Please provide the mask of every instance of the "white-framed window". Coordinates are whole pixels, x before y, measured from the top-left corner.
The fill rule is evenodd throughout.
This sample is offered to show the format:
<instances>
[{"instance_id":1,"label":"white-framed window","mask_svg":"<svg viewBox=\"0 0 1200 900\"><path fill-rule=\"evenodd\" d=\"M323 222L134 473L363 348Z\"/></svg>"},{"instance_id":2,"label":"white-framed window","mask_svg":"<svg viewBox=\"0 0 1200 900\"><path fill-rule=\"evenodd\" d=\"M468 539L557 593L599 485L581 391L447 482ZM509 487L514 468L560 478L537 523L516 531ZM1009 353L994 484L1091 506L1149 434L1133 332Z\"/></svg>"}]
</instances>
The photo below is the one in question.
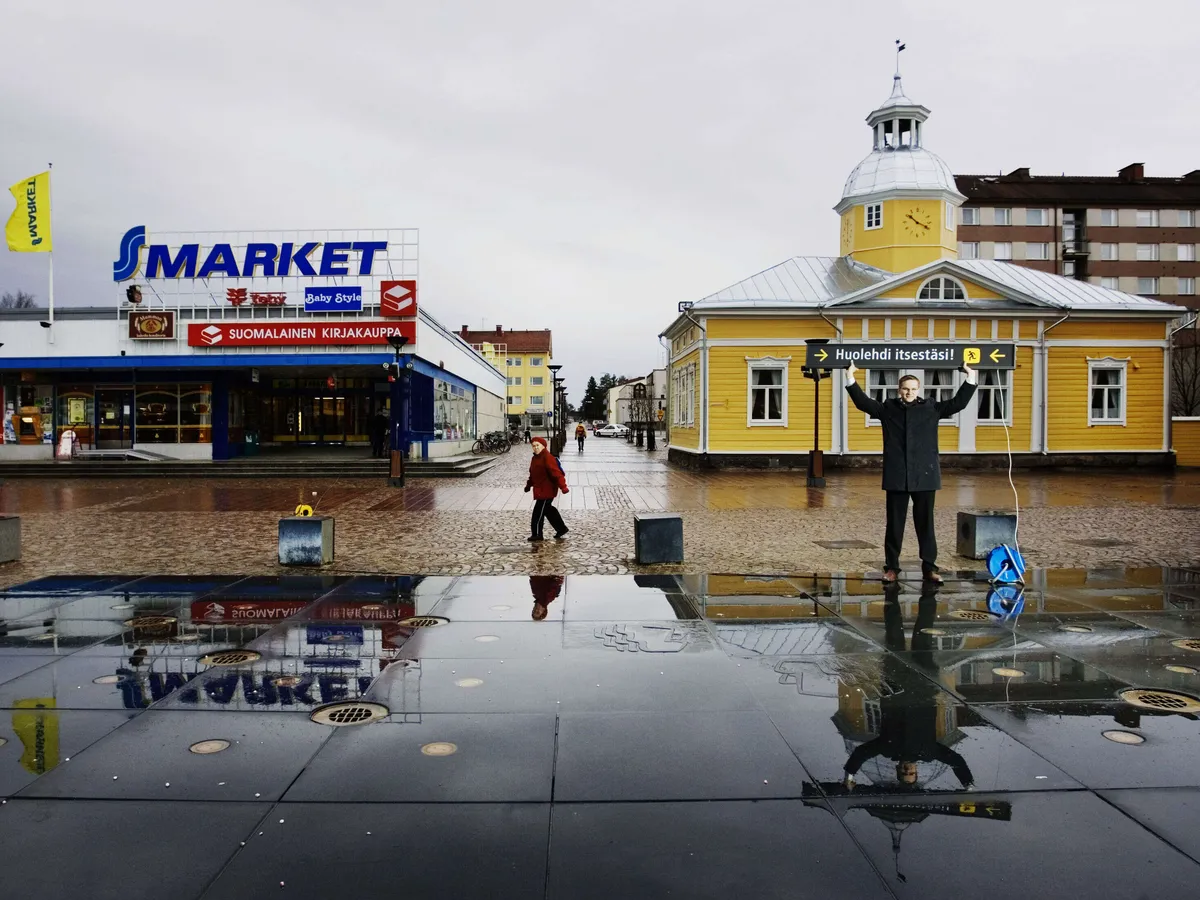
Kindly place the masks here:
<instances>
[{"instance_id":1,"label":"white-framed window","mask_svg":"<svg viewBox=\"0 0 1200 900\"><path fill-rule=\"evenodd\" d=\"M531 376L530 381L530 386L544 386L544 376Z\"/></svg>"},{"instance_id":2,"label":"white-framed window","mask_svg":"<svg viewBox=\"0 0 1200 900\"><path fill-rule=\"evenodd\" d=\"M1118 210L1114 209L1102 209L1100 212L1100 224L1103 226L1118 226Z\"/></svg>"},{"instance_id":3,"label":"white-framed window","mask_svg":"<svg viewBox=\"0 0 1200 900\"><path fill-rule=\"evenodd\" d=\"M1012 246L1011 242L997 242L994 247L994 259L999 260L1012 260Z\"/></svg>"},{"instance_id":4,"label":"white-framed window","mask_svg":"<svg viewBox=\"0 0 1200 900\"><path fill-rule=\"evenodd\" d=\"M512 358L507 360L508 365L511 367L520 367L522 364L522 359L518 357L516 358Z\"/></svg>"},{"instance_id":5,"label":"white-framed window","mask_svg":"<svg viewBox=\"0 0 1200 900\"><path fill-rule=\"evenodd\" d=\"M1196 210L1178 210L1178 225L1181 227L1195 227L1196 223Z\"/></svg>"},{"instance_id":6,"label":"white-framed window","mask_svg":"<svg viewBox=\"0 0 1200 900\"><path fill-rule=\"evenodd\" d=\"M1026 258L1032 260L1045 260L1049 258L1049 248L1047 243L1043 242L1028 242L1026 246Z\"/></svg>"},{"instance_id":7,"label":"white-framed window","mask_svg":"<svg viewBox=\"0 0 1200 900\"><path fill-rule=\"evenodd\" d=\"M880 403L890 399L899 397L898 386L902 371L897 369L870 369L867 373L867 394L873 399ZM879 420L867 416L867 425L880 425Z\"/></svg>"},{"instance_id":8,"label":"white-framed window","mask_svg":"<svg viewBox=\"0 0 1200 900\"><path fill-rule=\"evenodd\" d=\"M1105 276L1100 279L1101 287L1110 290L1119 290L1119 277Z\"/></svg>"},{"instance_id":9,"label":"white-framed window","mask_svg":"<svg viewBox=\"0 0 1200 900\"><path fill-rule=\"evenodd\" d=\"M944 223L943 227L950 230L954 230L956 221L955 210L955 206L949 201L944 201Z\"/></svg>"},{"instance_id":10,"label":"white-framed window","mask_svg":"<svg viewBox=\"0 0 1200 900\"><path fill-rule=\"evenodd\" d=\"M1178 261L1196 261L1196 244L1178 244Z\"/></svg>"},{"instance_id":11,"label":"white-framed window","mask_svg":"<svg viewBox=\"0 0 1200 900\"><path fill-rule=\"evenodd\" d=\"M545 361L544 357L530 357L530 365L534 367L540 367L544 365Z\"/></svg>"},{"instance_id":12,"label":"white-framed window","mask_svg":"<svg viewBox=\"0 0 1200 900\"><path fill-rule=\"evenodd\" d=\"M943 402L952 399L957 389L956 380L957 371L950 369L933 369L924 371L921 376L922 382L922 395L928 402Z\"/></svg>"},{"instance_id":13,"label":"white-framed window","mask_svg":"<svg viewBox=\"0 0 1200 900\"><path fill-rule=\"evenodd\" d=\"M1050 213L1049 209L1026 209L1026 226L1045 226L1051 223L1049 217Z\"/></svg>"},{"instance_id":14,"label":"white-framed window","mask_svg":"<svg viewBox=\"0 0 1200 900\"><path fill-rule=\"evenodd\" d=\"M959 247L959 259L972 260L979 258L979 242L960 242Z\"/></svg>"},{"instance_id":15,"label":"white-framed window","mask_svg":"<svg viewBox=\"0 0 1200 900\"><path fill-rule=\"evenodd\" d=\"M1062 274L1066 277L1075 277L1076 273L1076 262L1073 260L1065 260L1063 263L1063 270Z\"/></svg>"},{"instance_id":16,"label":"white-framed window","mask_svg":"<svg viewBox=\"0 0 1200 900\"><path fill-rule=\"evenodd\" d=\"M920 287L917 300L949 300L962 301L967 299L962 284L953 278L945 277L935 277L928 280Z\"/></svg>"},{"instance_id":17,"label":"white-framed window","mask_svg":"<svg viewBox=\"0 0 1200 900\"><path fill-rule=\"evenodd\" d=\"M522 402L522 397L520 396L509 395L507 399L508 405L513 406L519 406Z\"/></svg>"},{"instance_id":18,"label":"white-framed window","mask_svg":"<svg viewBox=\"0 0 1200 900\"><path fill-rule=\"evenodd\" d=\"M691 428L694 424L695 402L695 382L696 364L692 364L674 369L672 376L672 425Z\"/></svg>"},{"instance_id":19,"label":"white-framed window","mask_svg":"<svg viewBox=\"0 0 1200 900\"><path fill-rule=\"evenodd\" d=\"M1188 296L1195 295L1196 290L1194 277L1180 277L1178 280L1178 294Z\"/></svg>"},{"instance_id":20,"label":"white-framed window","mask_svg":"<svg viewBox=\"0 0 1200 900\"><path fill-rule=\"evenodd\" d=\"M967 207L961 207L962 217L962 225L980 225L980 212L979 208Z\"/></svg>"},{"instance_id":21,"label":"white-framed window","mask_svg":"<svg viewBox=\"0 0 1200 900\"><path fill-rule=\"evenodd\" d=\"M1159 210L1136 210L1136 223L1138 227L1159 227Z\"/></svg>"},{"instance_id":22,"label":"white-framed window","mask_svg":"<svg viewBox=\"0 0 1200 900\"><path fill-rule=\"evenodd\" d=\"M977 391L977 420L979 424L998 425L1011 425L1012 407L1011 384L1011 370L980 369Z\"/></svg>"},{"instance_id":23,"label":"white-framed window","mask_svg":"<svg viewBox=\"0 0 1200 900\"><path fill-rule=\"evenodd\" d=\"M544 405L544 395L530 395L530 404L534 406L540 406Z\"/></svg>"},{"instance_id":24,"label":"white-framed window","mask_svg":"<svg viewBox=\"0 0 1200 900\"><path fill-rule=\"evenodd\" d=\"M1089 425L1125 425L1126 396L1125 385L1128 360L1120 360L1111 357L1103 359L1088 359L1089 379Z\"/></svg>"},{"instance_id":25,"label":"white-framed window","mask_svg":"<svg viewBox=\"0 0 1200 900\"><path fill-rule=\"evenodd\" d=\"M994 224L998 226L1006 226L1011 225L1012 219L1012 212L1011 208L1002 208L995 208L994 215Z\"/></svg>"},{"instance_id":26,"label":"white-framed window","mask_svg":"<svg viewBox=\"0 0 1200 900\"><path fill-rule=\"evenodd\" d=\"M1137 293L1144 295L1157 295L1159 292L1159 279L1156 277L1139 277L1137 280Z\"/></svg>"},{"instance_id":27,"label":"white-framed window","mask_svg":"<svg viewBox=\"0 0 1200 900\"><path fill-rule=\"evenodd\" d=\"M1140 261L1157 261L1160 257L1159 244L1136 244L1136 259Z\"/></svg>"},{"instance_id":28,"label":"white-framed window","mask_svg":"<svg viewBox=\"0 0 1200 900\"><path fill-rule=\"evenodd\" d=\"M864 205L864 226L865 230L874 230L882 227L882 202Z\"/></svg>"},{"instance_id":29,"label":"white-framed window","mask_svg":"<svg viewBox=\"0 0 1200 900\"><path fill-rule=\"evenodd\" d=\"M1116 243L1102 243L1100 246L1100 259L1106 261L1115 261L1119 259L1119 245Z\"/></svg>"},{"instance_id":30,"label":"white-framed window","mask_svg":"<svg viewBox=\"0 0 1200 900\"><path fill-rule=\"evenodd\" d=\"M767 357L759 358L747 357L748 377L748 408L747 425L752 426L787 426L787 386L790 357L784 358Z\"/></svg>"},{"instance_id":31,"label":"white-framed window","mask_svg":"<svg viewBox=\"0 0 1200 900\"><path fill-rule=\"evenodd\" d=\"M522 376L508 376L507 381L508 385L513 386L520 386L522 383Z\"/></svg>"}]
</instances>

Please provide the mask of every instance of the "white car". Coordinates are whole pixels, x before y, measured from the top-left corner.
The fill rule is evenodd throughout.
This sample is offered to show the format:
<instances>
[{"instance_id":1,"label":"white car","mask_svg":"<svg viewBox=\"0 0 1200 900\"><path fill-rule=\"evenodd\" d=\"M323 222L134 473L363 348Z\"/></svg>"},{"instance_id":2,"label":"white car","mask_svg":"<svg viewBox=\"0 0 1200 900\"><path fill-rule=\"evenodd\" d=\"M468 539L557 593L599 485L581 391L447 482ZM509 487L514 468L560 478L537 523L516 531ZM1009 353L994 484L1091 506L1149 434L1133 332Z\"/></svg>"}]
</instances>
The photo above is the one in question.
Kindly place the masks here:
<instances>
[{"instance_id":1,"label":"white car","mask_svg":"<svg viewBox=\"0 0 1200 900\"><path fill-rule=\"evenodd\" d=\"M598 437L622 437L627 436L630 432L629 428L620 424L609 424L598 429L593 433Z\"/></svg>"}]
</instances>

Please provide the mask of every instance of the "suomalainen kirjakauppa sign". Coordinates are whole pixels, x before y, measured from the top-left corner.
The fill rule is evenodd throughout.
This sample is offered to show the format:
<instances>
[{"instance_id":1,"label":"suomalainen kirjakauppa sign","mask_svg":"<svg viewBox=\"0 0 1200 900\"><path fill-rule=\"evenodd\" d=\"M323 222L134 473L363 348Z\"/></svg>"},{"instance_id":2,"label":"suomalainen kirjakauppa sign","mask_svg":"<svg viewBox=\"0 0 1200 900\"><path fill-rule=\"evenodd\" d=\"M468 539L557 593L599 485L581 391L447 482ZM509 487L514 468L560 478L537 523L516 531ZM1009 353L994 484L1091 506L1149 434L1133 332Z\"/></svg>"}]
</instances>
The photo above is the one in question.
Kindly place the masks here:
<instances>
[{"instance_id":1,"label":"suomalainen kirjakauppa sign","mask_svg":"<svg viewBox=\"0 0 1200 900\"><path fill-rule=\"evenodd\" d=\"M1015 367L1015 344L965 342L945 343L923 343L878 341L871 342L809 344L806 348L805 366L826 369L847 368L852 364L863 369L899 368L952 369L967 365L982 369L1011 369Z\"/></svg>"}]
</instances>

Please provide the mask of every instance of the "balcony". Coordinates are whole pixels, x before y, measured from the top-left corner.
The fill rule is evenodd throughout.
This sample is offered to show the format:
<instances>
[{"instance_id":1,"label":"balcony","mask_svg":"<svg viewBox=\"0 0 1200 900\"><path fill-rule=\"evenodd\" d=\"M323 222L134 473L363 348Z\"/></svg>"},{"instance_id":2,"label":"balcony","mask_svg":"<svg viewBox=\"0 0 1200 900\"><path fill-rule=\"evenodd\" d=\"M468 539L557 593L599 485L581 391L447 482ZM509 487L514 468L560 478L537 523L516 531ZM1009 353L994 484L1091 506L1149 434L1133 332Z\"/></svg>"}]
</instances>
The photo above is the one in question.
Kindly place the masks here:
<instances>
[{"instance_id":1,"label":"balcony","mask_svg":"<svg viewBox=\"0 0 1200 900\"><path fill-rule=\"evenodd\" d=\"M1089 255L1088 243L1085 230L1077 226L1065 226L1062 231L1062 251L1063 257L1085 257Z\"/></svg>"}]
</instances>

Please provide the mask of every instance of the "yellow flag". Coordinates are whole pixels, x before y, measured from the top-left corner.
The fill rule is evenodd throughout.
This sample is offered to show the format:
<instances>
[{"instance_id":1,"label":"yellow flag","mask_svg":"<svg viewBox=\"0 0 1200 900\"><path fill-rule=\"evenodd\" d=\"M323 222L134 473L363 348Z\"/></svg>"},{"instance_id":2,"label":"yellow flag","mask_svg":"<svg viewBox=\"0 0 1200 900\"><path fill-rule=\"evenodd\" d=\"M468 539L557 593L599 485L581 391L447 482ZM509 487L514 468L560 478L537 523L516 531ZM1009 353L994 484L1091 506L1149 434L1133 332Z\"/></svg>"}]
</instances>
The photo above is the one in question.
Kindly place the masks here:
<instances>
[{"instance_id":1,"label":"yellow flag","mask_svg":"<svg viewBox=\"0 0 1200 900\"><path fill-rule=\"evenodd\" d=\"M18 203L8 222L5 231L8 250L18 252L50 252L52 248L50 205L50 174L48 170L11 186L10 191Z\"/></svg>"}]
</instances>

